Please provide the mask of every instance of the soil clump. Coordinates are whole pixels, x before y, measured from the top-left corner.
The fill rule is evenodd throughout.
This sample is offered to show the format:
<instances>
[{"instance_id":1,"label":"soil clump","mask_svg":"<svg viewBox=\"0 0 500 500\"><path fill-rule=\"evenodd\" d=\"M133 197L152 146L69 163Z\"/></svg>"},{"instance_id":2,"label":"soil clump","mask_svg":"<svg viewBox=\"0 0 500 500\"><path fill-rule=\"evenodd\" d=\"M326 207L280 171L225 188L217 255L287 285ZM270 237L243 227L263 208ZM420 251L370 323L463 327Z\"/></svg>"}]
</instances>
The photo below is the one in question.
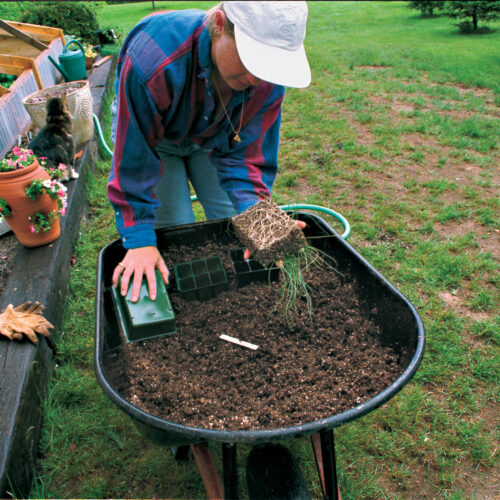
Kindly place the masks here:
<instances>
[{"instance_id":1,"label":"soil clump","mask_svg":"<svg viewBox=\"0 0 500 500\"><path fill-rule=\"evenodd\" d=\"M249 249L253 257L264 265L270 264L287 256L296 254L308 244L302 231L292 218L269 198L259 202L242 213L232 218L232 224L236 235L240 242Z\"/></svg>"}]
</instances>

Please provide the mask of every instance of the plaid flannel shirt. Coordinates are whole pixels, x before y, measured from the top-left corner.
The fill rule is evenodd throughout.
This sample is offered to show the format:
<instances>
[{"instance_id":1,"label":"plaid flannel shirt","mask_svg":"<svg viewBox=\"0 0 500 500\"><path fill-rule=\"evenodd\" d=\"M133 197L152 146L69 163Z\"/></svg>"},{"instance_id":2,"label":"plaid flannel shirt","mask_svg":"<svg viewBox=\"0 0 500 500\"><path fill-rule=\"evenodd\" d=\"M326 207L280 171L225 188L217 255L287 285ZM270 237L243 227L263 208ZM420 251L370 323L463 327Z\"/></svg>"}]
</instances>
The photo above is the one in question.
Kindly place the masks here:
<instances>
[{"instance_id":1,"label":"plaid flannel shirt","mask_svg":"<svg viewBox=\"0 0 500 500\"><path fill-rule=\"evenodd\" d=\"M118 59L115 89L118 100L118 117L115 133L115 145L108 187L108 196L114 208L117 228L126 248L156 245L154 209L160 204L154 193L154 188L163 172L163 166L154 149L164 137L176 144L188 140L208 151L211 162L215 165L221 186L228 194L238 214L254 204L259 200L269 196L277 173L279 136L284 87L265 82L244 91L234 91L226 108L233 124L239 124L244 99L242 126L240 133L241 142L235 142L231 125L223 112L215 116L214 89L210 81L212 68L210 35L206 26L206 11L194 10L160 12L144 18L127 36Z\"/></svg>"}]
</instances>

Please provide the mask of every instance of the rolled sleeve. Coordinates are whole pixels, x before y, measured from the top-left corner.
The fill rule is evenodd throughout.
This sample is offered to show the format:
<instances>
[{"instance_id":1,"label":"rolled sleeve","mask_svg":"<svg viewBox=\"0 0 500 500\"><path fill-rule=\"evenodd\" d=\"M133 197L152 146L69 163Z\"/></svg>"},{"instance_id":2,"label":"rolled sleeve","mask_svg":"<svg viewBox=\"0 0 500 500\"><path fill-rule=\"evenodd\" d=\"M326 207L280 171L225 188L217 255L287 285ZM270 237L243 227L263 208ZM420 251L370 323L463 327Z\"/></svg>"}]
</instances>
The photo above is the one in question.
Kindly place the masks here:
<instances>
[{"instance_id":1,"label":"rolled sleeve","mask_svg":"<svg viewBox=\"0 0 500 500\"><path fill-rule=\"evenodd\" d=\"M122 66L118 88L118 117L116 125L115 144L110 175L107 188L108 196L114 209L117 229L126 248L156 244L156 237L154 231L154 211L159 205L153 190L162 173L162 165L153 148L159 143L164 132L159 115L141 75L127 56Z\"/></svg>"}]
</instances>

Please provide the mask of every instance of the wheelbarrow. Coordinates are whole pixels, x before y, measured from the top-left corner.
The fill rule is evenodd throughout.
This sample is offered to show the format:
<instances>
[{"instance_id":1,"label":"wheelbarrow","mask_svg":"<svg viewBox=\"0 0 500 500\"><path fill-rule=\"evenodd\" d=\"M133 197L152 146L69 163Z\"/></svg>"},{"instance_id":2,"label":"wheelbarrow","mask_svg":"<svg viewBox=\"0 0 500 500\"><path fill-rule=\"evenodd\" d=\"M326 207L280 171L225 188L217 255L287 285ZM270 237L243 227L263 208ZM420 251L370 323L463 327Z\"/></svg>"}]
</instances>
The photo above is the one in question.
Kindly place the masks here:
<instances>
[{"instance_id":1,"label":"wheelbarrow","mask_svg":"<svg viewBox=\"0 0 500 500\"><path fill-rule=\"evenodd\" d=\"M113 306L111 290L112 271L125 255L126 251L118 239L101 250L98 261L97 282L95 364L96 376L104 392L114 404L131 417L143 436L152 441L173 448L176 458L181 459L191 449L194 455L207 493L209 498L237 498L238 494L236 458L236 447L238 443L248 443L258 445L265 443L275 443L297 437L310 436L324 498L337 500L340 496L337 483L336 462L333 430L374 410L396 395L410 380L418 368L424 352L425 334L421 319L410 302L321 218L308 212L295 212L294 216L306 223L305 234L315 246L335 259L338 271L348 271L348 275L357 277L362 286L363 300L378 311L376 320L385 344L406 353L403 362L405 368L402 374L389 386L367 401L341 412L322 419L294 426L261 430L217 430L188 426L168 421L139 409L121 396L114 381L106 371L106 357L116 351L124 341L119 328L119 320ZM162 250L173 244L196 243L202 234L215 238L219 235L227 234L229 219L216 220L157 230L158 247ZM211 441L221 443L223 464L222 478L216 467L208 446Z\"/></svg>"}]
</instances>

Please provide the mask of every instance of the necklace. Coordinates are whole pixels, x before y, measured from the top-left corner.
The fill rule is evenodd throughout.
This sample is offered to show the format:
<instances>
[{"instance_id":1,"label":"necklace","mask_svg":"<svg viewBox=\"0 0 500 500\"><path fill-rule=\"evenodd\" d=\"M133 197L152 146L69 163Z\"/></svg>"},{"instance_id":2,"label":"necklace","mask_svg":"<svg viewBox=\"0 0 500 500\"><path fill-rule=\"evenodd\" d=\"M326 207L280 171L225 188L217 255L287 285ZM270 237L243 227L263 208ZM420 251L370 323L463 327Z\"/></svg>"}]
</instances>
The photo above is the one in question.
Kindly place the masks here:
<instances>
[{"instance_id":1,"label":"necklace","mask_svg":"<svg viewBox=\"0 0 500 500\"><path fill-rule=\"evenodd\" d=\"M216 90L220 100L226 117L234 134L234 136L233 140L238 143L241 142L241 137L240 139L239 132L241 132L244 107L245 102L244 101L244 90L243 93L242 108L241 112L239 125L237 130L234 128L220 93L216 83L214 82L214 86Z\"/></svg>"}]
</instances>

